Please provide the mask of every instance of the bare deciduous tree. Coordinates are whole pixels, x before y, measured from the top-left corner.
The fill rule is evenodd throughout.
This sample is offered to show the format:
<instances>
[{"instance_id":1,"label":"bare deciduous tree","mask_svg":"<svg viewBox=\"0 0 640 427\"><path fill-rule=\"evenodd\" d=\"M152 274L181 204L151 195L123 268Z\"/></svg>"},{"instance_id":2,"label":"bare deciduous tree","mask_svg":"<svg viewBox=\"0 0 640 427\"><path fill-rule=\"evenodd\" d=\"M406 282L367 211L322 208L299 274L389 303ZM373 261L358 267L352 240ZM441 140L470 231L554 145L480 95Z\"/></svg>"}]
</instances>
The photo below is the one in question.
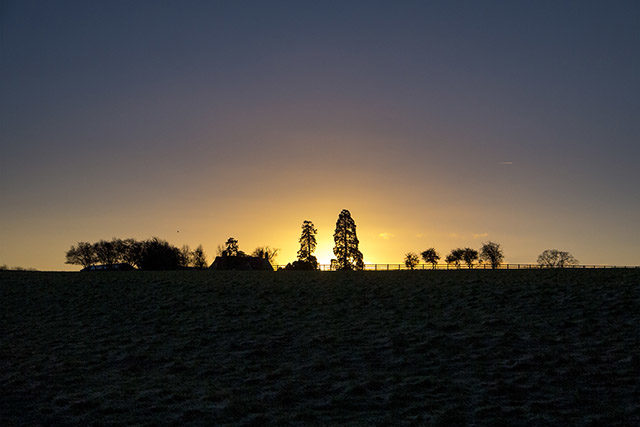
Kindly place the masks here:
<instances>
[{"instance_id":1,"label":"bare deciduous tree","mask_svg":"<svg viewBox=\"0 0 640 427\"><path fill-rule=\"evenodd\" d=\"M93 245L87 242L78 242L77 245L73 246L67 251L66 255L66 259L65 263L70 264L80 265L84 268L88 267L96 263L97 259L95 255L94 249Z\"/></svg>"},{"instance_id":2,"label":"bare deciduous tree","mask_svg":"<svg viewBox=\"0 0 640 427\"><path fill-rule=\"evenodd\" d=\"M115 238L110 241L102 240L92 244L85 242L80 242L69 250L66 254L66 263L80 265L84 268L99 263L103 264L109 269L115 269L115 263L126 263L144 270L171 270L189 266L201 268L206 267L206 259L201 245L192 252L187 245L179 249L160 239L154 238L143 241L137 241L133 239L121 239Z\"/></svg>"},{"instance_id":3,"label":"bare deciduous tree","mask_svg":"<svg viewBox=\"0 0 640 427\"><path fill-rule=\"evenodd\" d=\"M460 264L463 259L464 250L460 248L456 248L458 249L454 249L446 256L445 261L448 264L454 264L458 269L460 266Z\"/></svg>"},{"instance_id":4,"label":"bare deciduous tree","mask_svg":"<svg viewBox=\"0 0 640 427\"><path fill-rule=\"evenodd\" d=\"M115 242L115 238L111 241L101 240L93 244L93 248L97 261L101 264L109 266L115 264L118 260L118 254Z\"/></svg>"},{"instance_id":5,"label":"bare deciduous tree","mask_svg":"<svg viewBox=\"0 0 640 427\"><path fill-rule=\"evenodd\" d=\"M463 251L462 256L462 260L467 264L468 268L472 268L474 261L476 261L477 260L479 255L477 251L471 248L464 248Z\"/></svg>"},{"instance_id":6,"label":"bare deciduous tree","mask_svg":"<svg viewBox=\"0 0 640 427\"><path fill-rule=\"evenodd\" d=\"M405 255L405 259L404 262L406 267L412 270L419 264L419 257L416 253L412 252L410 252Z\"/></svg>"},{"instance_id":7,"label":"bare deciduous tree","mask_svg":"<svg viewBox=\"0 0 640 427\"><path fill-rule=\"evenodd\" d=\"M224 256L225 247L223 245L219 244L218 243L216 250L216 256L220 256L220 257Z\"/></svg>"},{"instance_id":8,"label":"bare deciduous tree","mask_svg":"<svg viewBox=\"0 0 640 427\"><path fill-rule=\"evenodd\" d=\"M276 259L279 249L277 248L272 248L268 246L257 247L252 253L252 256L261 258L266 259L269 263L273 265L276 263Z\"/></svg>"},{"instance_id":9,"label":"bare deciduous tree","mask_svg":"<svg viewBox=\"0 0 640 427\"><path fill-rule=\"evenodd\" d=\"M184 244L180 250L180 266L185 267L189 267L193 265L193 259L192 252L189 246Z\"/></svg>"},{"instance_id":10,"label":"bare deciduous tree","mask_svg":"<svg viewBox=\"0 0 640 427\"><path fill-rule=\"evenodd\" d=\"M203 249L202 245L200 245L195 249L193 250L192 255L192 259L193 265L195 268L202 269L206 268L207 264L206 256Z\"/></svg>"},{"instance_id":11,"label":"bare deciduous tree","mask_svg":"<svg viewBox=\"0 0 640 427\"><path fill-rule=\"evenodd\" d=\"M131 238L120 240L120 259L124 262L136 267L139 268L141 267L141 260L143 245L143 243L135 240Z\"/></svg>"},{"instance_id":12,"label":"bare deciduous tree","mask_svg":"<svg viewBox=\"0 0 640 427\"><path fill-rule=\"evenodd\" d=\"M493 269L498 268L504 259L504 256L501 248L499 244L494 242L488 241L490 242L483 243L480 250L479 259L489 263Z\"/></svg>"},{"instance_id":13,"label":"bare deciduous tree","mask_svg":"<svg viewBox=\"0 0 640 427\"><path fill-rule=\"evenodd\" d=\"M431 267L435 269L437 264L440 259L440 257L434 248L429 248L421 253L421 255L425 263L429 263L433 265Z\"/></svg>"},{"instance_id":14,"label":"bare deciduous tree","mask_svg":"<svg viewBox=\"0 0 640 427\"><path fill-rule=\"evenodd\" d=\"M564 251L560 251L556 249L546 249L538 256L537 261L538 264L543 267L556 268L562 268L571 265L578 265L578 260L573 257L573 255L568 252Z\"/></svg>"}]
</instances>

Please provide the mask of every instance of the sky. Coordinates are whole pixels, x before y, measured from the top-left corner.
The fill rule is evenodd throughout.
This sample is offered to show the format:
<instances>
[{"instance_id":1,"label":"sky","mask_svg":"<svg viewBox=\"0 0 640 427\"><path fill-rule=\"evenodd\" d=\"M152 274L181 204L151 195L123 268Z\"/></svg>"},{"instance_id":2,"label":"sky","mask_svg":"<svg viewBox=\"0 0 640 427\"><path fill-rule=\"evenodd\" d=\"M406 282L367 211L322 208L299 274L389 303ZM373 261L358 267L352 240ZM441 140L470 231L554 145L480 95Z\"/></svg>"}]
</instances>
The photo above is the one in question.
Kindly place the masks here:
<instances>
[{"instance_id":1,"label":"sky","mask_svg":"<svg viewBox=\"0 0 640 427\"><path fill-rule=\"evenodd\" d=\"M401 263L406 253L435 247L443 258L454 247L478 247L487 240L500 243L508 263L533 263L544 249L568 250L583 264L640 265L640 1L185 1L2 1L0 10L0 264L45 270L78 270L64 263L66 250L76 242L129 237L144 239L157 236L179 246L202 244L211 261L218 245L232 235L247 253L261 244L279 248L278 264L295 261L302 221L311 219L318 229L317 259L326 264L332 257L334 226L341 209L351 210L366 263Z\"/></svg>"}]
</instances>

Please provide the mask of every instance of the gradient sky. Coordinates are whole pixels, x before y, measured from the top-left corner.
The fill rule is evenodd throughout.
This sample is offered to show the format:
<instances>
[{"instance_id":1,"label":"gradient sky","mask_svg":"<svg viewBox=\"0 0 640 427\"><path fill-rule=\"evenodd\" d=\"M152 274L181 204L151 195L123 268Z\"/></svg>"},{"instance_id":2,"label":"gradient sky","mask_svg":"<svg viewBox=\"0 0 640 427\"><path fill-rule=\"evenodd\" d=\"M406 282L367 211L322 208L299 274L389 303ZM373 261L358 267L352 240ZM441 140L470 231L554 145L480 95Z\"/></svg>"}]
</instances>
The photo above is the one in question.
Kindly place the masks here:
<instances>
[{"instance_id":1,"label":"gradient sky","mask_svg":"<svg viewBox=\"0 0 640 427\"><path fill-rule=\"evenodd\" d=\"M453 247L477 247L489 239L503 245L507 263L533 262L544 248L568 250L582 263L640 265L640 2L636 1L111 1L4 1L0 3L1 46L0 91L0 264L52 270L78 269L64 264L64 252L75 242L123 237L145 238L157 236L175 244L203 245L211 259L217 245L233 235L246 252L261 244L281 248L280 264L295 260L302 220L312 220L318 228L318 260L330 260L335 222L341 209L352 211L366 263L401 263L405 253L435 247L444 257Z\"/></svg>"}]
</instances>

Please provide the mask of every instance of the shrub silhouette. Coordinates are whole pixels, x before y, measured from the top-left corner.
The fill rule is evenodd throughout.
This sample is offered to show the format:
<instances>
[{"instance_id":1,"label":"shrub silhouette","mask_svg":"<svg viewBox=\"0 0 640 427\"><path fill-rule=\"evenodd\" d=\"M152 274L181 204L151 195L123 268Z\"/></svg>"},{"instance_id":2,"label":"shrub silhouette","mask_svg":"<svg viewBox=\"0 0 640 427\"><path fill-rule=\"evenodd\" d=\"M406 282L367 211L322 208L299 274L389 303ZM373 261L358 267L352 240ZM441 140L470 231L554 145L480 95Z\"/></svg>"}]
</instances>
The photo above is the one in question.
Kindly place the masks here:
<instances>
[{"instance_id":1,"label":"shrub silhouette","mask_svg":"<svg viewBox=\"0 0 640 427\"><path fill-rule=\"evenodd\" d=\"M311 259L309 261L305 261L297 260L292 263L287 264L283 270L291 270L310 271L317 270L317 261L314 256L310 256Z\"/></svg>"}]
</instances>

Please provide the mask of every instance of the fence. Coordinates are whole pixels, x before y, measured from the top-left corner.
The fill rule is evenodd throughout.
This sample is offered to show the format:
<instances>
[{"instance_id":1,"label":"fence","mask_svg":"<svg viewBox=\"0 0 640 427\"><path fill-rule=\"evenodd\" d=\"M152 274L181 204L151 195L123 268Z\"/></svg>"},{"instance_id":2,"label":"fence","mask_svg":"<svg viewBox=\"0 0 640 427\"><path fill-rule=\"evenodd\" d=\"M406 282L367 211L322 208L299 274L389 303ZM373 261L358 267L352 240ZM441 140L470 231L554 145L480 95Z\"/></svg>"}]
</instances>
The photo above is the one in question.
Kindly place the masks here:
<instances>
[{"instance_id":1,"label":"fence","mask_svg":"<svg viewBox=\"0 0 640 427\"><path fill-rule=\"evenodd\" d=\"M476 270L488 270L492 269L491 264L475 264L470 268L463 264L459 266L447 264L418 264L413 269L403 264L364 264L364 271L396 271L411 270L415 271L424 270L467 270L471 269ZM548 267L537 264L500 264L496 269L503 270L515 270L538 269L558 268L573 269L620 268L640 268L639 266L626 266L604 265L569 265L562 267ZM320 271L335 271L336 269L330 264L319 264L318 267ZM274 269L285 268L285 265L274 265Z\"/></svg>"}]
</instances>

